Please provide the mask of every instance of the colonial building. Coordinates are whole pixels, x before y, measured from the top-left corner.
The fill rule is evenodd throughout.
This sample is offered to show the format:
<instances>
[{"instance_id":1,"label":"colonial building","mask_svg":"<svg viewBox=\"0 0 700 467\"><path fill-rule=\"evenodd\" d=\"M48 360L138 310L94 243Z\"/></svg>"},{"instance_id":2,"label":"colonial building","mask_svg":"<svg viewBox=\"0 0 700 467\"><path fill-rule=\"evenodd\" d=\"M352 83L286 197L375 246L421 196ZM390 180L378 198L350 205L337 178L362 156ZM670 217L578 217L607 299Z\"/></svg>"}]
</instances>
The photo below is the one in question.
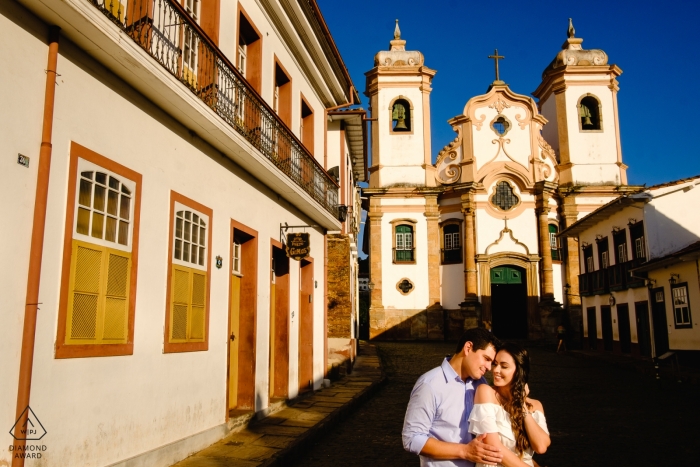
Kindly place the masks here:
<instances>
[{"instance_id":1,"label":"colonial building","mask_svg":"<svg viewBox=\"0 0 700 467\"><path fill-rule=\"evenodd\" d=\"M621 73L602 50L585 50L571 27L561 50L544 70L541 83L531 97L514 92L498 75L498 52L489 58L496 59L496 77L485 94L469 98L462 113L448 121L457 135L438 155L435 164L431 152L430 101L431 83L436 71L427 67L422 53L407 50L397 25L389 50L376 53L373 69L367 72L366 94L370 101L372 122L372 160L368 187L362 191L368 198L369 252L371 260L371 337L440 339L459 335L464 328L484 324L501 337L535 338L550 335L561 321L580 322L580 301L577 294L566 294L564 285L578 290L579 248L572 238L559 245L557 233L605 203L634 188L627 187L626 166L622 163L617 107L618 77Z\"/></svg>"},{"instance_id":2,"label":"colonial building","mask_svg":"<svg viewBox=\"0 0 700 467\"><path fill-rule=\"evenodd\" d=\"M2 247L3 330L0 423L8 429L25 424L29 413L49 431L42 441L48 448L37 466L170 465L219 439L254 416L264 416L301 393L321 387L329 366L329 331L349 348L356 337L356 238L360 213L356 182L365 178L364 111L341 109L360 101L315 1L123 0L15 0L0 2L0 53L3 111L0 139L6 154L1 163L3 198L13 200L2 213L9 229ZM299 262L285 255L285 234L307 232L310 250ZM0 446L0 465L24 465L16 452L26 441L18 440ZM327 279L330 258L345 271L341 286ZM327 296L333 294L341 310L328 319Z\"/></svg>"},{"instance_id":3,"label":"colonial building","mask_svg":"<svg viewBox=\"0 0 700 467\"><path fill-rule=\"evenodd\" d=\"M689 207L700 203L700 193L694 189L700 182L700 176L650 187L612 201L571 225L560 235L575 239L580 248L581 268L579 279L579 292L582 298L584 347L589 349L645 357L660 357L670 350L700 350L700 334L697 322L698 308L700 304L700 285L698 276L700 251L700 220L690 214Z\"/></svg>"}]
</instances>

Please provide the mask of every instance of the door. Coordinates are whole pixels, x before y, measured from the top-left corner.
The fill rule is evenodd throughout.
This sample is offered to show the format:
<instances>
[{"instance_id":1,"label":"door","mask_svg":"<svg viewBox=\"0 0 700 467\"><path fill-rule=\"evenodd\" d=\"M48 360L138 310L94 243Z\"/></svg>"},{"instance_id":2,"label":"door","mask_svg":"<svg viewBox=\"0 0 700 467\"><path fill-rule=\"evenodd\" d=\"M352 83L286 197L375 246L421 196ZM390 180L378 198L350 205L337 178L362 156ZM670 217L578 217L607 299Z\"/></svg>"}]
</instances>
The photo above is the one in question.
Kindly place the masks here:
<instances>
[{"instance_id":1,"label":"door","mask_svg":"<svg viewBox=\"0 0 700 467\"><path fill-rule=\"evenodd\" d=\"M279 247L272 245L272 254L270 295L270 334L271 338L270 343L270 397L276 399L284 399L288 396L289 377L289 259L279 243Z\"/></svg>"},{"instance_id":2,"label":"door","mask_svg":"<svg viewBox=\"0 0 700 467\"><path fill-rule=\"evenodd\" d=\"M493 333L500 338L511 339L520 339L527 338L528 332L527 307L527 289L524 269L511 265L492 268L490 272L491 280L491 301L492 327Z\"/></svg>"},{"instance_id":3,"label":"door","mask_svg":"<svg viewBox=\"0 0 700 467\"><path fill-rule=\"evenodd\" d=\"M587 310L587 318L588 338L589 348L592 350L596 350L598 346L597 345L597 332L596 307L588 307Z\"/></svg>"},{"instance_id":4,"label":"door","mask_svg":"<svg viewBox=\"0 0 700 467\"><path fill-rule=\"evenodd\" d=\"M603 341L604 351L613 351L613 332L611 310L611 306L601 306L601 320Z\"/></svg>"},{"instance_id":5,"label":"door","mask_svg":"<svg viewBox=\"0 0 700 467\"><path fill-rule=\"evenodd\" d=\"M229 368L228 387L229 409L246 410L255 410L255 374L256 356L255 347L257 295L257 239L255 231L233 221L234 227L231 261L229 320Z\"/></svg>"},{"instance_id":6,"label":"door","mask_svg":"<svg viewBox=\"0 0 700 467\"><path fill-rule=\"evenodd\" d=\"M619 337L622 354L631 354L631 334L630 323L629 308L628 304L618 304L617 308Z\"/></svg>"},{"instance_id":7,"label":"door","mask_svg":"<svg viewBox=\"0 0 700 467\"><path fill-rule=\"evenodd\" d=\"M665 294L663 287L651 289L652 312L655 356L658 357L669 351L668 330L666 315Z\"/></svg>"},{"instance_id":8,"label":"door","mask_svg":"<svg viewBox=\"0 0 700 467\"><path fill-rule=\"evenodd\" d=\"M299 337L299 393L304 392L313 388L313 290L314 285L313 278L313 263L302 259L300 274Z\"/></svg>"},{"instance_id":9,"label":"door","mask_svg":"<svg viewBox=\"0 0 700 467\"><path fill-rule=\"evenodd\" d=\"M239 275L231 274L230 318L229 341L229 372L228 376L229 396L229 409L236 409L238 398L238 370L239 340L239 327L240 305L240 287L241 279Z\"/></svg>"},{"instance_id":10,"label":"door","mask_svg":"<svg viewBox=\"0 0 700 467\"><path fill-rule=\"evenodd\" d=\"M635 302L635 314L637 330L637 333L640 355L644 357L651 357L651 349L650 328L649 319L648 304L647 300L642 302Z\"/></svg>"}]
</instances>

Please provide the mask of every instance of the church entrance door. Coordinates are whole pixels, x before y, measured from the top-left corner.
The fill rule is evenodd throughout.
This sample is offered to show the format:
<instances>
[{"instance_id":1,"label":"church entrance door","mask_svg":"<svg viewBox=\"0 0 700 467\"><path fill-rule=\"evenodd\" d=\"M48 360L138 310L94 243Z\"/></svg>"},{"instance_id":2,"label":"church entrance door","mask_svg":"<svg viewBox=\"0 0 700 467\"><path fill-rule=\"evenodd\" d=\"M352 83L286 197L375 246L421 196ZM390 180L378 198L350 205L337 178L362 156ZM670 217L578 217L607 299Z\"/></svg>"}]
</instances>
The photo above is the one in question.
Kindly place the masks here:
<instances>
[{"instance_id":1,"label":"church entrance door","mask_svg":"<svg viewBox=\"0 0 700 467\"><path fill-rule=\"evenodd\" d=\"M522 339L527 338L528 332L527 307L527 286L525 269L509 265L494 268L490 270L492 311L492 324L493 332L497 337L507 339Z\"/></svg>"}]
</instances>

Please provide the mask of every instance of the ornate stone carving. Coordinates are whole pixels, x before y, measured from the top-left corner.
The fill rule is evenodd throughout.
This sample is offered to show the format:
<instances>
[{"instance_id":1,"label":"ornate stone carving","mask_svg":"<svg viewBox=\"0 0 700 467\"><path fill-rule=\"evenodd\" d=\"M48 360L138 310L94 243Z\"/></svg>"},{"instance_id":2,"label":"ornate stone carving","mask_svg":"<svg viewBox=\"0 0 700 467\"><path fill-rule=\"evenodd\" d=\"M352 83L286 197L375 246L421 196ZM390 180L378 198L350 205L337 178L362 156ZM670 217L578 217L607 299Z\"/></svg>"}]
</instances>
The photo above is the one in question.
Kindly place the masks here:
<instances>
[{"instance_id":1,"label":"ornate stone carving","mask_svg":"<svg viewBox=\"0 0 700 467\"><path fill-rule=\"evenodd\" d=\"M550 71L563 66L595 66L606 65L608 62L608 55L602 50L598 49L584 50L582 46L583 39L574 37L574 29L570 20L570 26L568 32L568 37L562 46L563 50L559 52L543 73L543 77Z\"/></svg>"},{"instance_id":2,"label":"ornate stone carving","mask_svg":"<svg viewBox=\"0 0 700 467\"><path fill-rule=\"evenodd\" d=\"M437 182L444 185L452 184L458 182L461 177L461 169L460 164L462 161L462 130L461 126L457 125L452 128L457 133L457 137L440 151L435 165L436 169L435 176Z\"/></svg>"},{"instance_id":3,"label":"ornate stone carving","mask_svg":"<svg viewBox=\"0 0 700 467\"><path fill-rule=\"evenodd\" d=\"M493 104L489 105L489 108L495 109L498 113L498 114L502 114L503 109L508 108L510 108L510 105L501 99L497 99Z\"/></svg>"},{"instance_id":4,"label":"ornate stone carving","mask_svg":"<svg viewBox=\"0 0 700 467\"><path fill-rule=\"evenodd\" d=\"M394 33L394 40L390 41L390 51L380 51L375 55L374 64L376 66L422 66L424 62L424 58L421 52L417 51L406 51L405 48L406 41L401 39L400 34L400 30L398 26L398 20L396 20L396 27Z\"/></svg>"}]
</instances>

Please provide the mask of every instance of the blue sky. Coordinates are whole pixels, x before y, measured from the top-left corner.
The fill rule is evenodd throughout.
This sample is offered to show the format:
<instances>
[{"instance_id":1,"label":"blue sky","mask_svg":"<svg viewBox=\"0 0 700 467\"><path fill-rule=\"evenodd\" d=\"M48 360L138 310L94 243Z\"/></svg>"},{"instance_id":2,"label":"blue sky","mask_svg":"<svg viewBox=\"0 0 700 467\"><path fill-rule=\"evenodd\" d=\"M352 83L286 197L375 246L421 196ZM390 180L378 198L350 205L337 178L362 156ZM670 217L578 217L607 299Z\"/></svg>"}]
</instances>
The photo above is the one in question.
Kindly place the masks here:
<instances>
[{"instance_id":1,"label":"blue sky","mask_svg":"<svg viewBox=\"0 0 700 467\"><path fill-rule=\"evenodd\" d=\"M566 37L569 16L573 18L577 36L584 39L583 48L602 48L608 55L609 61L622 69L618 99L623 155L623 160L628 166L628 183L650 185L700 174L700 154L697 137L700 133L695 117L697 88L700 83L700 50L697 45L698 39L700 2L682 1L575 1L531 0L492 2L475 2L464 0L355 0L348 2L333 0L317 0L356 87L362 93L365 87L364 73L373 67L373 56L380 50L387 50L393 36L394 20L398 18L408 50L419 50L424 54L426 65L437 71L431 96L433 158L455 135L446 121L460 113L469 98L484 93L494 77L493 60L486 59L496 47L506 58L500 62L501 78L517 93L531 95L540 82L542 72L558 52ZM367 99L362 95L362 106L367 109Z\"/></svg>"}]
</instances>

